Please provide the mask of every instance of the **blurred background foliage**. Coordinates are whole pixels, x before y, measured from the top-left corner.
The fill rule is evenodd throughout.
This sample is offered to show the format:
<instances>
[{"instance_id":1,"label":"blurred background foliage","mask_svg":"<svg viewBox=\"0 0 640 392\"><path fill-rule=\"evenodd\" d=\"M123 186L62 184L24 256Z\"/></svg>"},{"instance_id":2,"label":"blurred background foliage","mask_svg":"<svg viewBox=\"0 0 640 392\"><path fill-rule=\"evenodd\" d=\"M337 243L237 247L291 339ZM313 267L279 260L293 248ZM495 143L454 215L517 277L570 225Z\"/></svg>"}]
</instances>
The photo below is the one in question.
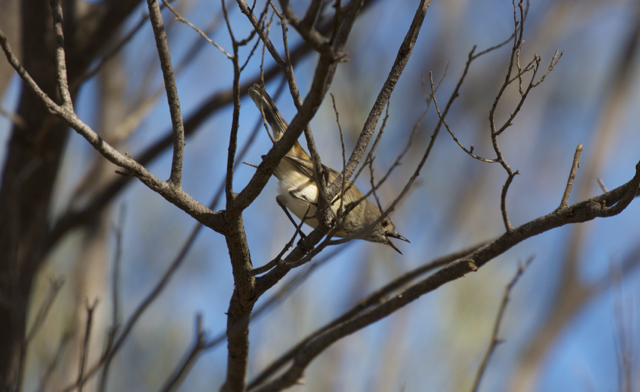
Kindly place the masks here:
<instances>
[{"instance_id":1,"label":"blurred background foliage","mask_svg":"<svg viewBox=\"0 0 640 392\"><path fill-rule=\"evenodd\" d=\"M389 317L337 343L313 362L299 391L468 391L487 346L504 287L521 263L533 256L534 261L514 289L499 336L506 341L497 347L483 380L481 391L607 391L640 390L638 295L640 291L640 206L636 200L620 216L557 229L524 242L480 270L433 292ZM529 96L513 125L499 140L507 162L518 172L506 199L512 225L517 226L554 210L560 202L577 144L585 146L570 203L601 193L598 177L610 190L631 178L640 154L638 52L640 5L637 1L539 0L532 2L526 22L523 62L538 54L546 68L556 50L567 50L553 72ZM500 213L500 192L507 175L500 166L473 160L442 132L416 186L391 216L399 230L412 244L401 243L402 256L381 245L356 241L317 267L304 283L251 325L250 378L279 354L389 280L436 257L502 234L504 230ZM49 291L51 278L66 281L40 333L29 346L24 391L37 390L65 335L72 334L45 389L55 391L75 380L88 303L99 300L94 316L89 364L98 358L111 322L111 285L117 230L121 230L120 319L126 319L159 279L195 225L192 219L138 182L133 180L90 226L67 234L57 245L37 278L30 320ZM160 388L194 339L194 316L201 313L205 329L213 335L223 332L233 283L224 237L203 229L169 285L138 322L111 366L108 390L154 391ZM373 166L378 179L398 155L426 106L420 81L433 71L434 79L444 78L436 96L442 106L447 100L474 45L481 50L505 40L513 32L513 8L509 2L490 0L433 1L412 57L391 98L386 129ZM170 123L151 27L146 24L106 67L82 87L76 106L79 116L108 141L135 157L170 131ZM348 155L392 63L418 1L377 1L360 16L347 47L349 61L340 65L330 91L335 97ZM232 62L164 10L174 64L184 64L177 79L183 114L187 118L211 95L231 88ZM507 69L509 46L476 59L448 118L450 125L465 147L472 144L479 155L493 157L487 116ZM224 179L231 114L230 105L209 116L186 141L183 189L207 205ZM51 220L82 205L115 176L115 168L72 132L56 184ZM243 218L255 267L270 261L288 240L294 230L275 202L277 183L273 179ZM405 159L379 192L383 207L389 205L410 176L428 144L437 116L432 107L423 121ZM174 7L224 47L230 47L219 1L178 0ZM226 347L223 343L203 354L182 385L183 391L218 389L226 372ZM340 141L331 99L327 97L311 124L323 163L341 169ZM248 97L242 99L240 146L263 121ZM6 70L2 108L14 111L21 86L17 77ZM271 145L264 130L260 130L243 160L258 164ZM296 76L304 97L316 62L312 54L296 64ZM227 4L236 37L247 36L251 27L233 1ZM168 179L171 155L169 149L147 166L157 176ZM511 87L498 107L498 118L506 119L520 96ZM286 90L276 99L285 119L291 120L296 109ZM0 157L4 156L12 124L0 117ZM236 171L235 190L244 186L255 169L241 164ZM243 83L259 74L261 45L243 75ZM120 35L133 29L147 9L143 4L131 17ZM274 21L270 35L282 50L281 29ZM267 83L267 91L276 96L282 76ZM292 48L302 41L291 28L288 41ZM361 176L358 186L368 190L368 175ZM306 9L306 1L292 3L298 13ZM274 64L266 53L265 68Z\"/></svg>"}]
</instances>

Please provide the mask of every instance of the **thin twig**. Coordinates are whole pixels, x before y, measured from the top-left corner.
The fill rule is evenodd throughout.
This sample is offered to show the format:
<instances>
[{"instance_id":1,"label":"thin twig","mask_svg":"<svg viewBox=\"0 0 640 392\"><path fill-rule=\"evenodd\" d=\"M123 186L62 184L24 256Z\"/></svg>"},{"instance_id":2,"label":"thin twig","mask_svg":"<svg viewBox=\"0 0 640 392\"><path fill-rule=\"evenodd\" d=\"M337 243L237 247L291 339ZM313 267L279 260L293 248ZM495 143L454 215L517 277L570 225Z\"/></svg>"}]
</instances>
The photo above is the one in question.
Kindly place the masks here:
<instances>
[{"instance_id":1,"label":"thin twig","mask_svg":"<svg viewBox=\"0 0 640 392\"><path fill-rule=\"evenodd\" d=\"M13 123L16 128L23 131L27 129L27 124L24 118L19 115L8 110L7 110L1 106L0 107L0 114L8 119Z\"/></svg>"},{"instance_id":2,"label":"thin twig","mask_svg":"<svg viewBox=\"0 0 640 392\"><path fill-rule=\"evenodd\" d=\"M89 351L91 330L92 329L93 315L95 309L99 302L100 301L96 298L91 306L88 301L88 299L86 304L87 316L84 339L81 352L80 363L79 371L77 379L78 391L81 392L83 391L84 383L84 375Z\"/></svg>"},{"instance_id":3,"label":"thin twig","mask_svg":"<svg viewBox=\"0 0 640 392\"><path fill-rule=\"evenodd\" d=\"M566 208L568 201L569 197L573 184L575 178L576 172L579 166L579 162L581 151L582 153L583 148L582 144L578 144L574 156L572 165L567 183L560 205L558 209Z\"/></svg>"},{"instance_id":4,"label":"thin twig","mask_svg":"<svg viewBox=\"0 0 640 392\"><path fill-rule=\"evenodd\" d=\"M172 373L170 377L169 377L160 391L163 392L168 392L175 391L180 385L199 357L199 356L206 347L208 333L204 331L202 327L202 316L197 313L195 323L195 336L194 343L184 357L180 364Z\"/></svg>"},{"instance_id":5,"label":"thin twig","mask_svg":"<svg viewBox=\"0 0 640 392\"><path fill-rule=\"evenodd\" d=\"M431 99L433 100L436 111L439 117L446 129L452 137L453 139L463 151L473 158L482 162L489 163L494 163L499 162L495 159L490 159L484 158L473 153L474 149L473 145L468 149L461 143L447 123L440 110L437 99L435 95L435 84L433 80L432 72L429 72L429 76L431 91ZM468 62L472 61L474 48L469 55Z\"/></svg>"},{"instance_id":6,"label":"thin twig","mask_svg":"<svg viewBox=\"0 0 640 392\"><path fill-rule=\"evenodd\" d=\"M51 389L47 389L47 385L48 381L53 374L59 363L64 353L64 351L68 344L71 340L74 334L66 331L61 338L55 353L53 357L47 366L45 371L40 380L37 392L43 392Z\"/></svg>"},{"instance_id":7,"label":"thin twig","mask_svg":"<svg viewBox=\"0 0 640 392\"><path fill-rule=\"evenodd\" d=\"M430 107L431 100L429 97L425 109L414 125L405 145L382 178L375 184L371 182L372 188L361 198L350 203L345 210L347 214L354 209L361 202L373 194L382 213L379 219L361 231L365 232L388 216L398 202L402 199L417 176L417 174L405 187L403 191L386 211L381 206L375 191L381 187L386 181L396 167L400 165L402 160L412 145L413 138L419 129ZM364 168L372 165L373 161L372 153L380 140L385 127L389 114L388 112L390 104L389 99L385 117L379 133L370 152L365 160L365 164L361 168L355 176L356 179ZM331 240L328 245L335 245L347 242L356 237L359 233L354 234L354 235L337 240ZM427 149L427 157L436 137L432 137L432 141ZM418 173L425 161L422 161L417 170ZM352 181L347 190L354 185Z\"/></svg>"},{"instance_id":8,"label":"thin twig","mask_svg":"<svg viewBox=\"0 0 640 392\"><path fill-rule=\"evenodd\" d=\"M227 51L214 41L207 36L202 30L195 26L181 15L166 1L168 0L162 0L163 4L173 13L177 21L187 24L190 27L211 44L222 52L228 59L232 59L234 57L227 52Z\"/></svg>"},{"instance_id":9,"label":"thin twig","mask_svg":"<svg viewBox=\"0 0 640 392\"><path fill-rule=\"evenodd\" d=\"M237 0L239 6L243 14L245 14L258 34L275 61L282 70L286 64L284 59L280 55L275 47L271 42L267 35L260 27L260 21L255 16L252 10L249 8L244 0Z\"/></svg>"},{"instance_id":10,"label":"thin twig","mask_svg":"<svg viewBox=\"0 0 640 392\"><path fill-rule=\"evenodd\" d=\"M116 242L115 247L111 284L112 320L108 331L107 340L103 353L109 353L112 349L116 337L120 327L120 287L120 268L122 252L122 240L127 207L123 204L120 208L119 220L118 225L114 228ZM107 356L104 362L100 376L98 392L105 392L108 379L108 375L113 356Z\"/></svg>"},{"instance_id":11,"label":"thin twig","mask_svg":"<svg viewBox=\"0 0 640 392\"><path fill-rule=\"evenodd\" d=\"M508 177L504 184L502 188L500 200L500 204L501 214L503 219L503 223L507 232L513 230L513 228L508 217L506 205L506 202L508 190L515 176L520 174L519 171L514 172L513 173L509 167L508 173Z\"/></svg>"},{"instance_id":12,"label":"thin twig","mask_svg":"<svg viewBox=\"0 0 640 392\"><path fill-rule=\"evenodd\" d=\"M74 80L70 87L71 91L76 91L84 82L93 77L104 67L106 63L117 55L121 50L145 25L149 16L145 13L140 19L136 25L107 53L100 60L93 68Z\"/></svg>"},{"instance_id":13,"label":"thin twig","mask_svg":"<svg viewBox=\"0 0 640 392\"><path fill-rule=\"evenodd\" d=\"M198 222L194 227L176 257L172 262L151 291L136 308L124 324L113 344L110 351L103 353L102 357L92 366L87 370L85 375L81 382L85 382L99 370L100 370L104 363L112 359L122 346L133 328L139 319L146 310L154 301L167 285L172 277L185 259L188 251L191 247L202 227ZM63 389L63 392L69 392L77 388L79 384L78 382Z\"/></svg>"},{"instance_id":14,"label":"thin twig","mask_svg":"<svg viewBox=\"0 0 640 392\"><path fill-rule=\"evenodd\" d=\"M247 66L252 58L261 41L257 39L245 61L245 63L241 66L240 67L240 72L244 71ZM244 43L248 43L255 33L255 30L253 30L248 38L239 42L238 44L240 45L244 45ZM265 8L265 13L267 10L267 8Z\"/></svg>"},{"instance_id":15,"label":"thin twig","mask_svg":"<svg viewBox=\"0 0 640 392\"><path fill-rule=\"evenodd\" d=\"M597 180L598 184L603 192L605 193L609 191L602 180L598 177Z\"/></svg>"},{"instance_id":16,"label":"thin twig","mask_svg":"<svg viewBox=\"0 0 640 392\"><path fill-rule=\"evenodd\" d=\"M497 346L503 341L498 338L499 330L509 298L511 291L524 272L531 263L533 259L531 255L524 264L520 264L514 276L505 288L501 303L495 321L490 344L480 365L477 372L473 383L471 389L472 392L477 392L483 375L490 359Z\"/></svg>"},{"instance_id":17,"label":"thin twig","mask_svg":"<svg viewBox=\"0 0 640 392\"><path fill-rule=\"evenodd\" d=\"M50 279L50 288L48 293L37 312L33 324L26 334L24 347L25 347L31 342L42 326L57 296L64 284L64 278L57 278L55 279Z\"/></svg>"},{"instance_id":18,"label":"thin twig","mask_svg":"<svg viewBox=\"0 0 640 392\"><path fill-rule=\"evenodd\" d=\"M342 166L342 170L344 170L346 166L345 146L344 141L342 129L339 120L339 113L337 109L335 100L335 96L331 93L332 104L336 118L336 122L338 127L341 145ZM343 217L344 197L346 191L345 188L346 179L343 177L340 195L340 203L338 211L338 225L340 225Z\"/></svg>"},{"instance_id":19,"label":"thin twig","mask_svg":"<svg viewBox=\"0 0 640 392\"><path fill-rule=\"evenodd\" d=\"M293 222L296 230L288 243L287 243L276 257L264 265L260 267L254 269L249 273L253 276L262 274L268 271L277 265L283 262L282 257L293 245L295 240L299 234L303 237L305 237L301 230L301 228L307 219L311 206L310 202L304 215L299 224L295 224L291 216L286 209L286 207L282 205L284 211Z\"/></svg>"}]
</instances>

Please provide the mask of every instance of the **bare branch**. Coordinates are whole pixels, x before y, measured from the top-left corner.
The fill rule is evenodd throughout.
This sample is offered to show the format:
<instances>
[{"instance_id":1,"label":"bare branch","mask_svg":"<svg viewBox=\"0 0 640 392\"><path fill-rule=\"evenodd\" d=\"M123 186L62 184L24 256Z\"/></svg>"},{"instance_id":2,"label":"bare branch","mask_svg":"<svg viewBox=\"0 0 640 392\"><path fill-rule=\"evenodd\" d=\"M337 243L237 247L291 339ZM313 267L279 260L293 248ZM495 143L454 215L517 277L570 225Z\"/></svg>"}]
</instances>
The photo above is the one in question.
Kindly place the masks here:
<instances>
[{"instance_id":1,"label":"bare branch","mask_svg":"<svg viewBox=\"0 0 640 392\"><path fill-rule=\"evenodd\" d=\"M170 178L167 182L172 187L180 188L181 184L184 152L184 126L182 118L179 99L172 65L167 36L165 30L159 5L157 0L147 0L150 14L150 19L153 29L157 47L167 95L173 128L173 155Z\"/></svg>"},{"instance_id":2,"label":"bare branch","mask_svg":"<svg viewBox=\"0 0 640 392\"><path fill-rule=\"evenodd\" d=\"M599 178L597 178L597 181L602 191L606 193L607 192L609 191L606 187L602 180Z\"/></svg>"},{"instance_id":3,"label":"bare branch","mask_svg":"<svg viewBox=\"0 0 640 392\"><path fill-rule=\"evenodd\" d=\"M223 48L218 44L208 37L202 30L195 26L190 22L179 14L166 0L162 0L163 4L175 15L177 21L181 22L186 24L198 33L202 37L219 50L230 60L234 57L230 54Z\"/></svg>"},{"instance_id":4,"label":"bare branch","mask_svg":"<svg viewBox=\"0 0 640 392\"><path fill-rule=\"evenodd\" d=\"M302 131L308 124L320 105L333 78L339 59L338 53L341 53L345 45L354 22L363 5L357 1L349 9L346 15L337 39L333 43L331 47L321 53L315 71L310 90L298 112L291 122L283 137L278 141L266 156L247 186L239 193L233 208L245 209L259 194L282 157L290 150ZM321 232L325 234L329 231L327 227L318 227L316 235L306 237L300 244L307 249L314 245L322 238ZM251 13L243 0L238 0L242 10L249 18L254 28L259 29L255 16ZM260 29L259 33L263 40L268 39ZM319 205L320 212L329 206ZM286 71L284 62L278 63ZM288 79L291 88L293 80ZM314 237L316 242L312 242ZM300 251L304 252L301 247Z\"/></svg>"},{"instance_id":5,"label":"bare branch","mask_svg":"<svg viewBox=\"0 0 640 392\"><path fill-rule=\"evenodd\" d=\"M337 109L334 95L330 94L335 115L336 115L336 123L338 127L341 145L342 166L342 170L344 170L346 165L345 151L345 147L342 129L340 124L339 117L339 113ZM345 186L346 180L343 176L340 195L342 195L340 198L340 205L338 211L338 225L341 224L343 210L344 204L343 206L344 201L342 196L346 193Z\"/></svg>"},{"instance_id":6,"label":"bare branch","mask_svg":"<svg viewBox=\"0 0 640 392\"><path fill-rule=\"evenodd\" d=\"M558 50L556 50L553 57L551 62L547 70L544 75L542 75L538 81L534 83L533 83L532 87L536 87L543 82L548 75L554 68L560 60L565 51L563 50L559 53L558 54Z\"/></svg>"},{"instance_id":7,"label":"bare branch","mask_svg":"<svg viewBox=\"0 0 640 392\"><path fill-rule=\"evenodd\" d=\"M121 177L104 186L84 208L78 211L69 211L59 218L51 231L46 249L50 250L57 242L65 234L71 229L87 223L128 184L129 178ZM233 95L231 90L227 90L212 95L201 104L185 122L185 135L194 134L202 123L212 114L232 101ZM153 160L168 147L172 145L173 137L173 130L164 131L165 136L143 150L136 160L140 164L145 165ZM250 86L258 82L264 83L280 74L278 65L276 64L267 69L251 79L240 86L240 91L245 94ZM291 63L296 63L311 51L310 46L302 42L291 53ZM188 54L184 59L193 57ZM327 30L327 24L321 30ZM188 52L193 54L193 49Z\"/></svg>"},{"instance_id":8,"label":"bare branch","mask_svg":"<svg viewBox=\"0 0 640 392\"><path fill-rule=\"evenodd\" d=\"M271 42L267 35L260 27L259 20L255 16L244 0L236 0L240 8L242 13L245 14L262 40L280 69L282 69L286 66L286 62L280 55Z\"/></svg>"},{"instance_id":9,"label":"bare branch","mask_svg":"<svg viewBox=\"0 0 640 392\"><path fill-rule=\"evenodd\" d=\"M499 162L495 159L489 159L481 157L473 153L474 148L472 144L468 150L458 139L447 123L444 116L440 110L435 93L435 84L433 80L433 76L431 72L429 72L429 76L431 92L430 96L434 103L435 108L437 113L440 120L454 140L463 151L473 158L482 162L491 163ZM470 53L467 61L468 65L475 57L473 56L474 48Z\"/></svg>"},{"instance_id":10,"label":"bare branch","mask_svg":"<svg viewBox=\"0 0 640 392\"><path fill-rule=\"evenodd\" d=\"M49 111L56 113L59 106L51 99L47 95L37 84L24 68L13 52L3 31L0 28L0 45L2 48L8 61L18 74L24 81L27 86L32 89L37 96L41 99Z\"/></svg>"},{"instance_id":11,"label":"bare branch","mask_svg":"<svg viewBox=\"0 0 640 392\"><path fill-rule=\"evenodd\" d=\"M299 224L295 224L291 216L284 206L281 206L287 215L293 222L296 230L290 240L283 248L277 256L269 262L261 267L255 268L250 272L252 276L262 274L268 271L277 265L283 262L282 257L293 245L295 240L299 234L303 236L301 229L302 226L308 218L308 214L311 207L310 203L306 212Z\"/></svg>"}]
</instances>

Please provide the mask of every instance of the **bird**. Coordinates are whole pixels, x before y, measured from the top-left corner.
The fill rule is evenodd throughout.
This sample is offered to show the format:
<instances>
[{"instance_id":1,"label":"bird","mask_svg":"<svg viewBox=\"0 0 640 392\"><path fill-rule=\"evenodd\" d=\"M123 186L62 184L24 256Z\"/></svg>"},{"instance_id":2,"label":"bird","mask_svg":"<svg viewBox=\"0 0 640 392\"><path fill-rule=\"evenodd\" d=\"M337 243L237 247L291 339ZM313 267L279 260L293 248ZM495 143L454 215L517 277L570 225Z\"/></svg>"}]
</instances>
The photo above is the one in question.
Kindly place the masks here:
<instances>
[{"instance_id":1,"label":"bird","mask_svg":"<svg viewBox=\"0 0 640 392\"><path fill-rule=\"evenodd\" d=\"M279 194L276 198L277 203L281 206L291 221L297 226L287 209L312 228L316 228L319 223L316 216L318 197L318 188L314 176L314 163L297 140L293 146L280 161L274 172L279 182ZM355 207L346 213L335 232L335 237L347 237L355 234L354 238L387 245L402 255L400 250L391 242L390 238L395 238L406 242L410 242L397 232L394 224L388 216L383 219L370 229L366 231L362 230L374 223L382 214L380 208L370 200L350 181L345 181L345 191L341 204L346 207L355 202L359 202ZM251 86L248 91L249 95L272 130L271 140L275 143L283 136L288 126L271 98L262 86L256 83ZM333 183L340 173L335 170L323 165L324 170L327 175L328 183ZM340 207L340 193L331 202L331 209L336 217Z\"/></svg>"}]
</instances>

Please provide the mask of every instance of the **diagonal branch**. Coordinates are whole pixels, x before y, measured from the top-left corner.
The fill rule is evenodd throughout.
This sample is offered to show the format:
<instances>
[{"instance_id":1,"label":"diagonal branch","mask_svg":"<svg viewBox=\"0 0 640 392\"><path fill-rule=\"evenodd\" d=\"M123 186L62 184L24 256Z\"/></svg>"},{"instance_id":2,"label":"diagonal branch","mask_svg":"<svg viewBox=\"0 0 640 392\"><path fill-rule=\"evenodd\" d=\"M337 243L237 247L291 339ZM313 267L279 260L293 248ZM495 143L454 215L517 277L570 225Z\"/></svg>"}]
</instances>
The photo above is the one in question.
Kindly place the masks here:
<instances>
[{"instance_id":1,"label":"diagonal branch","mask_svg":"<svg viewBox=\"0 0 640 392\"><path fill-rule=\"evenodd\" d=\"M567 207L531 221L506 233L467 256L454 261L430 276L412 285L387 301L377 304L354 317L325 330L302 345L297 352L289 368L271 381L250 391L254 392L277 391L295 384L311 361L336 341L357 331L387 316L429 292L434 290L445 284L476 270L522 241L552 229L572 223L585 222L600 217L608 217L621 212L633 199L640 183L640 161L636 166L635 176L627 183L607 193Z\"/></svg>"},{"instance_id":2,"label":"diagonal branch","mask_svg":"<svg viewBox=\"0 0 640 392\"><path fill-rule=\"evenodd\" d=\"M423 22L431 2L430 0L422 0L419 5L411 25L400 47L388 76L372 108L360 134L360 136L344 170L335 180L327 190L328 197L331 199L339 192L340 186L343 177L350 178L359 164L374 133L376 125L402 73L410 58Z\"/></svg>"},{"instance_id":3,"label":"diagonal branch","mask_svg":"<svg viewBox=\"0 0 640 392\"><path fill-rule=\"evenodd\" d=\"M9 62L30 89L39 97L50 112L64 120L83 137L102 155L111 162L123 168L129 173L137 177L148 187L153 190L200 222L218 232L223 232L226 226L221 214L212 211L179 188L174 187L151 174L148 170L127 155L119 152L106 142L76 115L74 111L56 104L38 85L24 68L12 51L4 34L0 29L0 44Z\"/></svg>"},{"instance_id":4,"label":"diagonal branch","mask_svg":"<svg viewBox=\"0 0 640 392\"><path fill-rule=\"evenodd\" d=\"M385 300L390 294L395 292L419 277L431 271L468 255L486 244L486 242L484 242L433 260L413 270L408 272L392 281L358 301L358 303L349 310L312 334L297 344L270 365L254 378L249 385L249 389L256 387L263 383L291 360L296 355L300 348L318 334L332 327L352 318L365 310Z\"/></svg>"}]
</instances>

